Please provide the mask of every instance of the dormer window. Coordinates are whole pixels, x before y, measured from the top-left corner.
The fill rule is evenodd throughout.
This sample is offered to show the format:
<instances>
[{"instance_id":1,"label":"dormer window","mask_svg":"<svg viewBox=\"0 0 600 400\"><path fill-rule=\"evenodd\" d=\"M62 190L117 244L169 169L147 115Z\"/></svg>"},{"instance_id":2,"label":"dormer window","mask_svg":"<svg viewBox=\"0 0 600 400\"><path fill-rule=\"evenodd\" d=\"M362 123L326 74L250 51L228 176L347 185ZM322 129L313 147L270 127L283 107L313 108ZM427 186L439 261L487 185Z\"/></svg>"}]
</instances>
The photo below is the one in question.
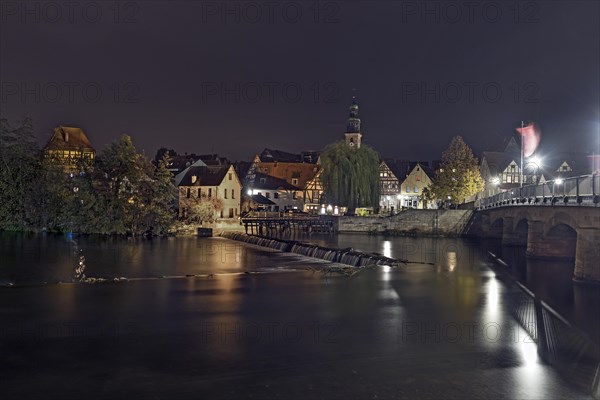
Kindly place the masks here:
<instances>
[{"instance_id":1,"label":"dormer window","mask_svg":"<svg viewBox=\"0 0 600 400\"><path fill-rule=\"evenodd\" d=\"M197 176L196 175L192 175L191 180L191 182L192 184L196 183L197 179Z\"/></svg>"}]
</instances>

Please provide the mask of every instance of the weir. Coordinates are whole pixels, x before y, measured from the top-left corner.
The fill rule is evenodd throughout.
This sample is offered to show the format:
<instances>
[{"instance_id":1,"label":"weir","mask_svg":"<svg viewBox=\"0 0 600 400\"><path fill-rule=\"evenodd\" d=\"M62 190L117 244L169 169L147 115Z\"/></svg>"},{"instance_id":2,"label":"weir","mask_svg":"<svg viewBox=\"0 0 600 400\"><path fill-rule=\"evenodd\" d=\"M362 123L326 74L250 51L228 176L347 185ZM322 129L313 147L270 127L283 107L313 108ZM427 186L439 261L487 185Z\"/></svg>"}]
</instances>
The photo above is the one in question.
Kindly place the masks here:
<instances>
[{"instance_id":1,"label":"weir","mask_svg":"<svg viewBox=\"0 0 600 400\"><path fill-rule=\"evenodd\" d=\"M319 246L314 244L291 240L277 239L263 237L235 232L224 232L220 235L226 238L260 246L275 249L284 252L289 252L332 262L344 264L356 267L365 267L371 265L393 265L406 264L407 260L401 260L387 257L377 254L366 253L354 250L352 248L342 249L336 249Z\"/></svg>"}]
</instances>

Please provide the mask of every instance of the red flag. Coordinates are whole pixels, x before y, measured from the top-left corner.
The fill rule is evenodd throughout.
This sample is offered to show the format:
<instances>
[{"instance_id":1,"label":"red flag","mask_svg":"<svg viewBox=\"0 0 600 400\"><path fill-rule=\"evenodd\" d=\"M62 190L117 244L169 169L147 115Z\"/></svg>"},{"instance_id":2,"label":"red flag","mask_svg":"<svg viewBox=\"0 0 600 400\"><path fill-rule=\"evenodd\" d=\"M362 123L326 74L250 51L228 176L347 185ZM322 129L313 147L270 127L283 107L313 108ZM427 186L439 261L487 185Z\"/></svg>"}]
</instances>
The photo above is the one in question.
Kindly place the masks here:
<instances>
[{"instance_id":1,"label":"red flag","mask_svg":"<svg viewBox=\"0 0 600 400\"><path fill-rule=\"evenodd\" d=\"M521 134L521 139L523 151L523 157L529 157L534 153L538 146L541 138L540 131L534 123L532 123L524 127L515 129Z\"/></svg>"}]
</instances>

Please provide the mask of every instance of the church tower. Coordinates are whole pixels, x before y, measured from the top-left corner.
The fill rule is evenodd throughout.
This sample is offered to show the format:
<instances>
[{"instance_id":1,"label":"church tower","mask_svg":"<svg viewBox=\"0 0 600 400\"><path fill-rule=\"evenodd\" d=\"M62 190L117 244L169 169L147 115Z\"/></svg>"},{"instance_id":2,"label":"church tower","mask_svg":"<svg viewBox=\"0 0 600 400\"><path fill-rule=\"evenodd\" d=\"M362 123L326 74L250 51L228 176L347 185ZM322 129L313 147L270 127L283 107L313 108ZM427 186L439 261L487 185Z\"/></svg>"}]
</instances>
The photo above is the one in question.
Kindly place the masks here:
<instances>
[{"instance_id":1,"label":"church tower","mask_svg":"<svg viewBox=\"0 0 600 400\"><path fill-rule=\"evenodd\" d=\"M347 126L345 136L345 140L347 145L352 148L360 148L362 135L360 132L360 127L361 121L358 115L358 105L356 101L354 96L349 111L350 109L349 117L347 120Z\"/></svg>"}]
</instances>

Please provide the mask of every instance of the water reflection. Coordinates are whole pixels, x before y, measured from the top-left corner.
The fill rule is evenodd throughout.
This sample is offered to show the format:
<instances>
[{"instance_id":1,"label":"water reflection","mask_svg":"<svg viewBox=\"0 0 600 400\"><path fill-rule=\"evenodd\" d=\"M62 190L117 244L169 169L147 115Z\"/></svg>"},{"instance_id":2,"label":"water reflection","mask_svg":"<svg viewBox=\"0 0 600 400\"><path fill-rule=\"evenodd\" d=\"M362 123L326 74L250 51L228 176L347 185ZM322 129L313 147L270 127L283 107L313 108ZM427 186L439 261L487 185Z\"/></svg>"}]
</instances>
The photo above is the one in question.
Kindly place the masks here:
<instances>
[{"instance_id":1,"label":"water reflection","mask_svg":"<svg viewBox=\"0 0 600 400\"><path fill-rule=\"evenodd\" d=\"M392 257L392 254L391 241L387 240L386 239L383 243L383 255L386 257Z\"/></svg>"},{"instance_id":2,"label":"water reflection","mask_svg":"<svg viewBox=\"0 0 600 400\"><path fill-rule=\"evenodd\" d=\"M59 285L4 290L0 313L8 328L32 321L95 323L105 326L132 324L132 331L107 337L24 340L13 330L3 343L3 387L24 397L40 397L40 393L60 392L66 398L78 398L92 387L101 387L107 398L130 390L142 397L191 397L198 392L209 398L236 397L292 397L314 384L314 397L377 397L438 398L441 393L454 397L527 398L550 396L568 398L579 394L560 382L548 367L538 362L521 329L517 342L509 335L496 336L494 330L482 331L487 323L494 322L506 333L520 328L507 312L504 289L469 243L454 239L438 239L343 237L334 238L337 247L351 247L370 252L388 252L391 257L431 261L433 265L416 262L396 269L387 266L365 269L351 278L305 271L270 273L310 265L311 260L218 239L174 238L126 243L108 239L80 238L91 274L138 276L203 274L181 279L153 279L101 285ZM64 272L59 266L68 259L62 239L48 236L41 242L34 235L16 251L4 242L0 246L11 253L11 264L3 264L0 270L3 275L17 271L23 281L40 276L35 267L30 270L26 263L35 258L27 252L45 254L38 260L41 269L51 267L71 277L72 262ZM413 341L406 341L406 325ZM265 272L245 275L244 271Z\"/></svg>"},{"instance_id":3,"label":"water reflection","mask_svg":"<svg viewBox=\"0 0 600 400\"><path fill-rule=\"evenodd\" d=\"M482 243L482 249L491 251L496 254L506 262L507 266L496 266L502 270L507 272L533 292L536 296L548 304L571 322L587 333L588 337L600 344L600 318L590 318L590 315L595 315L600 307L600 287L596 285L589 285L573 282L574 260L542 259L527 258L525 253L527 249L523 246L503 246L499 240L487 240Z\"/></svg>"}]
</instances>

